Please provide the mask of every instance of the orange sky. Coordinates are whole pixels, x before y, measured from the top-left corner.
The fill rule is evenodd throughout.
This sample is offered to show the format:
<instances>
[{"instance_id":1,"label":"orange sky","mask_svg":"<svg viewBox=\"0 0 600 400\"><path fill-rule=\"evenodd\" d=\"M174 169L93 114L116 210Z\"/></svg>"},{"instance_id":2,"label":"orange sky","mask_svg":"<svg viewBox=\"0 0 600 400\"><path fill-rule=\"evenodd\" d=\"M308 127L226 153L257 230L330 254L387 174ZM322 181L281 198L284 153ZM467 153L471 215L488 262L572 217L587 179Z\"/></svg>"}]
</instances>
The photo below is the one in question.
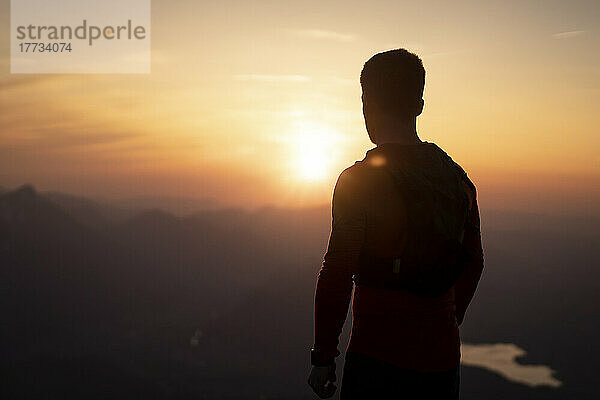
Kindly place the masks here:
<instances>
[{"instance_id":1,"label":"orange sky","mask_svg":"<svg viewBox=\"0 0 600 400\"><path fill-rule=\"evenodd\" d=\"M568 207L596 214L600 191L599 135L600 117L600 35L600 1L487 2L477 1L421 1L408 5L396 1L328 2L221 1L217 2L152 1L152 74L144 75L9 75L9 1L2 0L0 87L0 186L12 187L28 181L43 190L57 190L94 196L117 197L160 195L215 198L225 204L256 206L267 204L302 206L328 202L336 175L371 147L362 120L358 78L363 62L376 52L403 46L421 55L427 71L426 107L418 126L421 139L438 143L469 171L479 188L481 200L485 206L545 210ZM319 170L307 170L310 164L319 166Z\"/></svg>"}]
</instances>

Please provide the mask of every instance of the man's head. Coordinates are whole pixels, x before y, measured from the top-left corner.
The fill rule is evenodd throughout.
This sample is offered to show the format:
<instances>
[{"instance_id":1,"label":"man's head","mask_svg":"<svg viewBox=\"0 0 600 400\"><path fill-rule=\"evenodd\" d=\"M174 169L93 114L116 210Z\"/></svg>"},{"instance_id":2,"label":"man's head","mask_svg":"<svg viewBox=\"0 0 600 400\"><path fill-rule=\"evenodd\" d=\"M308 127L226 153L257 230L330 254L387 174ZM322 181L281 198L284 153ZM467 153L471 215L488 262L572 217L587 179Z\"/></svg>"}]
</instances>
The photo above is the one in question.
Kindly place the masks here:
<instances>
[{"instance_id":1,"label":"man's head","mask_svg":"<svg viewBox=\"0 0 600 400\"><path fill-rule=\"evenodd\" d=\"M381 126L384 121L396 121L402 123L414 122L415 118L423 111L423 93L425 81L425 72L422 62L418 56L403 49L397 49L376 54L365 63L361 73L360 80L362 89L363 111L368 133L374 143L377 129Z\"/></svg>"}]
</instances>

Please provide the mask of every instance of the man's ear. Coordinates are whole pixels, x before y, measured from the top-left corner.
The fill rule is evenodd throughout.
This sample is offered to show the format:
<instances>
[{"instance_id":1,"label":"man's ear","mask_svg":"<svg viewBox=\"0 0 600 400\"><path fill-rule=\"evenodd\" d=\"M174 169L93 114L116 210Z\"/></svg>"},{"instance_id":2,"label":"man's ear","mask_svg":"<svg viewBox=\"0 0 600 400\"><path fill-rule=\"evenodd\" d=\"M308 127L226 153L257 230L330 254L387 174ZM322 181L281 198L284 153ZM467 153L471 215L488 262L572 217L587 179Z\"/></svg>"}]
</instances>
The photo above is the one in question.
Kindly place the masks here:
<instances>
[{"instance_id":1,"label":"man's ear","mask_svg":"<svg viewBox=\"0 0 600 400\"><path fill-rule=\"evenodd\" d=\"M424 107L424 100L421 98L418 103L417 105L416 112L415 116L419 116L422 112Z\"/></svg>"}]
</instances>

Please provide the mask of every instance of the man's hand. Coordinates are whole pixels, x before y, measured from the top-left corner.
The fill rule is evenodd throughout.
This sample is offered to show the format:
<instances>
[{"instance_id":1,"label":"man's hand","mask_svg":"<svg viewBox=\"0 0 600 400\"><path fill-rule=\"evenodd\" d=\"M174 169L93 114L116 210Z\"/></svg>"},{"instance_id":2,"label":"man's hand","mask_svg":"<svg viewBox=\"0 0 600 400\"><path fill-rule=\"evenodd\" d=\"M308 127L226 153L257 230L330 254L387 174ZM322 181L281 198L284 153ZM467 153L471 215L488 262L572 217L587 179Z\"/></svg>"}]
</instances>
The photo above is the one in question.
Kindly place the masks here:
<instances>
[{"instance_id":1,"label":"man's hand","mask_svg":"<svg viewBox=\"0 0 600 400\"><path fill-rule=\"evenodd\" d=\"M334 363L328 366L313 366L308 379L308 383L317 395L322 399L329 398L333 396L337 388L334 383L336 380L336 367Z\"/></svg>"}]
</instances>

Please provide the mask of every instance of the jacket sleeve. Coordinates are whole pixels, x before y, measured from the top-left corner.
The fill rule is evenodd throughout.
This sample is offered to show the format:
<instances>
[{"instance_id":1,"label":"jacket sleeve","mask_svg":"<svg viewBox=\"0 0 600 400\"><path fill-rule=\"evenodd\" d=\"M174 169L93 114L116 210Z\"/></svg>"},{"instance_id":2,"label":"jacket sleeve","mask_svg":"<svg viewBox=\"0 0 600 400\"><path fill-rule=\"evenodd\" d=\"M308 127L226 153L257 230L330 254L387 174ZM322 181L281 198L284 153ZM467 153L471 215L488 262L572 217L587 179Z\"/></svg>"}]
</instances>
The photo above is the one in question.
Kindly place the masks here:
<instances>
[{"instance_id":1,"label":"jacket sleeve","mask_svg":"<svg viewBox=\"0 0 600 400\"><path fill-rule=\"evenodd\" d=\"M472 257L473 261L468 265L455 285L455 298L457 321L459 325L462 323L467 309L473 297L483 270L484 264L480 225L480 220L477 200L474 195L472 205L463 239L463 245Z\"/></svg>"},{"instance_id":2,"label":"jacket sleeve","mask_svg":"<svg viewBox=\"0 0 600 400\"><path fill-rule=\"evenodd\" d=\"M314 310L314 335L313 360L325 364L333 361L336 356L340 354L337 348L341 332L347 315L353 287L352 275L357 270L360 253L363 245L365 233L365 211L358 193L356 179L346 170L339 177L334 190L332 205L332 227L327 249L322 266L319 272L316 286Z\"/></svg>"}]
</instances>

